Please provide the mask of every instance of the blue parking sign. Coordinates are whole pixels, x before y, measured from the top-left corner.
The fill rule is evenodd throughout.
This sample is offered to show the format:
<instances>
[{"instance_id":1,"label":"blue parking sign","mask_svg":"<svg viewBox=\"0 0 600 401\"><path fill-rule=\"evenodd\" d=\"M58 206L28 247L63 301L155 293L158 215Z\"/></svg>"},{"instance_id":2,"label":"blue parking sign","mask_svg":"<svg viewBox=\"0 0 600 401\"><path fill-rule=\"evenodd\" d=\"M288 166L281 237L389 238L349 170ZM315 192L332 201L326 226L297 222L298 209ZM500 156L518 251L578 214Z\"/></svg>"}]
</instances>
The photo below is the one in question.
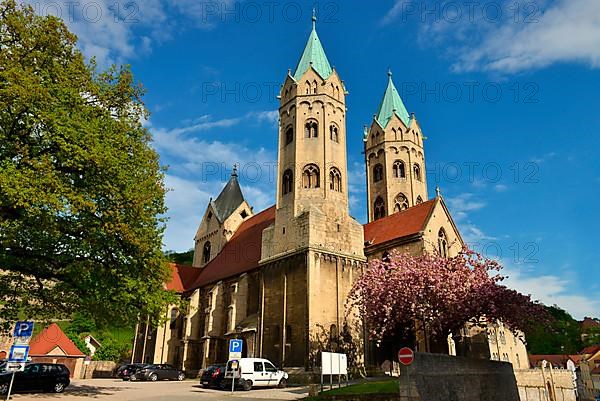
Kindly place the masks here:
<instances>
[{"instance_id":1,"label":"blue parking sign","mask_svg":"<svg viewBox=\"0 0 600 401\"><path fill-rule=\"evenodd\" d=\"M242 340L235 339L231 339L229 345L229 352L232 353L240 353L241 355L243 345Z\"/></svg>"},{"instance_id":2,"label":"blue parking sign","mask_svg":"<svg viewBox=\"0 0 600 401\"><path fill-rule=\"evenodd\" d=\"M18 321L15 326L14 331L13 333L14 337L31 337L33 332L34 325L34 321Z\"/></svg>"},{"instance_id":3,"label":"blue parking sign","mask_svg":"<svg viewBox=\"0 0 600 401\"><path fill-rule=\"evenodd\" d=\"M10 350L9 358L8 361L11 362L26 362L28 357L29 350L29 346L27 345L13 345Z\"/></svg>"}]
</instances>

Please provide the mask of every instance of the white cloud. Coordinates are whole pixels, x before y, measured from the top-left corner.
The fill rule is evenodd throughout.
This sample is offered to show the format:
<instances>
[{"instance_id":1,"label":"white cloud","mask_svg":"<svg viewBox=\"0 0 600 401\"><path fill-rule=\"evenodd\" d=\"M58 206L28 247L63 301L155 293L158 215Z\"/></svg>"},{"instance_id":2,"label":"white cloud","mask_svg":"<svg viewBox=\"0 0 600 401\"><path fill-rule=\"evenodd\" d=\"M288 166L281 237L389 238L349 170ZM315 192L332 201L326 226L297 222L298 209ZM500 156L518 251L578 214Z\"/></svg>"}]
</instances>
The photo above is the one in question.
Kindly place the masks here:
<instances>
[{"instance_id":1,"label":"white cloud","mask_svg":"<svg viewBox=\"0 0 600 401\"><path fill-rule=\"evenodd\" d=\"M494 190L497 192L504 192L508 190L508 186L504 184L497 184L494 186Z\"/></svg>"},{"instance_id":2,"label":"white cloud","mask_svg":"<svg viewBox=\"0 0 600 401\"><path fill-rule=\"evenodd\" d=\"M166 197L168 223L164 239L164 248L168 250L184 251L193 247L193 240L197 227L211 197L214 199L220 192L229 178L234 163L238 164L238 177L245 197L256 213L273 204L276 182L276 156L263 148L254 149L235 141L227 142L203 139L197 135L207 131L233 127L242 123L275 124L272 111L249 113L242 118L217 120L208 115L201 116L180 127L170 129L153 126L152 121L146 121L145 125L153 135L155 148L159 153L163 162L171 163L169 171L165 178L166 187L170 189Z\"/></svg>"},{"instance_id":3,"label":"white cloud","mask_svg":"<svg viewBox=\"0 0 600 401\"><path fill-rule=\"evenodd\" d=\"M505 267L501 273L509 277L503 283L503 284L524 294L530 294L534 300L538 300L547 305L553 305L555 304L571 313L577 319L583 319L584 316L597 316L600 310L600 302L597 298L589 297L585 292L575 293L571 289L575 286L569 280L553 275L542 275L537 277L524 274L517 268L513 267Z\"/></svg>"},{"instance_id":4,"label":"white cloud","mask_svg":"<svg viewBox=\"0 0 600 401\"><path fill-rule=\"evenodd\" d=\"M20 0L31 5L38 15L52 15L62 18L70 30L78 36L78 46L86 58L96 57L99 66L104 68L113 63L124 64L132 59L151 52L154 45L172 39L173 34L189 25L200 29L211 29L218 23L242 17L241 10L235 8L234 0L174 0L170 1L162 0L129 1L125 0L84 0L74 1L64 0L60 1L50 0Z\"/></svg>"},{"instance_id":5,"label":"white cloud","mask_svg":"<svg viewBox=\"0 0 600 401\"><path fill-rule=\"evenodd\" d=\"M496 17L483 7L483 3L475 7L473 12L461 3L451 2L460 6L460 18L440 12L426 15L422 10L409 15L408 8L409 0L398 0L382 20L385 25L395 21L400 17L421 18L420 23L420 42L425 44L443 45L454 61L453 67L454 71L489 71L503 74L541 68L557 63L580 63L595 69L600 66L600 2L596 0L574 0L540 1L527 3L494 3L495 7L500 7L500 16ZM445 1L437 4L438 10L453 10L444 6L450 2ZM418 3L428 9L436 6L430 3ZM516 4L522 7L516 10Z\"/></svg>"}]
</instances>

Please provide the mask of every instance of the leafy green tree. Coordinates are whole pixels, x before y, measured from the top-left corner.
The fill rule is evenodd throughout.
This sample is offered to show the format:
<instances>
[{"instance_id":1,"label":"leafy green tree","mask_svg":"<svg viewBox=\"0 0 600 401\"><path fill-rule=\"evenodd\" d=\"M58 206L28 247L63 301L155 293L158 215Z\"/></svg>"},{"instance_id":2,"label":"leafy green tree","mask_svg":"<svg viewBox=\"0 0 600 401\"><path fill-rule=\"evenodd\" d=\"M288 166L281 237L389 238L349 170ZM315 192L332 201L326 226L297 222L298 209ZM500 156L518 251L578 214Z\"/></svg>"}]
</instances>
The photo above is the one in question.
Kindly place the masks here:
<instances>
[{"instance_id":1,"label":"leafy green tree","mask_svg":"<svg viewBox=\"0 0 600 401\"><path fill-rule=\"evenodd\" d=\"M178 252L170 251L166 252L166 256L169 261L179 264L190 265L192 265L193 261L194 251L193 249L185 252Z\"/></svg>"},{"instance_id":2,"label":"leafy green tree","mask_svg":"<svg viewBox=\"0 0 600 401\"><path fill-rule=\"evenodd\" d=\"M99 73L93 60L88 65L76 45L76 38L59 18L37 16L30 6L17 4L14 0L0 1L0 276L0 305L4 322L20 317L53 318L80 311L94 317L97 321L134 321L139 314L157 316L166 304L177 301L175 295L163 289L169 273L161 247L164 222L160 217L165 213L163 173L157 153L150 147L151 137L142 124L148 113L141 99L143 91L127 67L114 67Z\"/></svg>"},{"instance_id":3,"label":"leafy green tree","mask_svg":"<svg viewBox=\"0 0 600 401\"><path fill-rule=\"evenodd\" d=\"M528 351L533 354L570 354L577 353L582 347L580 323L576 320L567 312L559 307L555 305L553 306L545 306L546 310L553 318L549 323L536 325L525 332Z\"/></svg>"}]
</instances>

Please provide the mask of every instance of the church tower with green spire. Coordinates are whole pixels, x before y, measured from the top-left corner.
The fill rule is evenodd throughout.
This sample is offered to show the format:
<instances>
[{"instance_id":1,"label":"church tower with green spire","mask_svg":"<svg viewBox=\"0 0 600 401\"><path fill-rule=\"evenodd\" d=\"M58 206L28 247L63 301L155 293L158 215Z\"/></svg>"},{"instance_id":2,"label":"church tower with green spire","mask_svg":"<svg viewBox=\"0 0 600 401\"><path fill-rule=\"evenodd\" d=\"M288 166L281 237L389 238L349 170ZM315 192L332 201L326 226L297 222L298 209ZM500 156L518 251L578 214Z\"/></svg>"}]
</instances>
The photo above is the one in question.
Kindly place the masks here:
<instances>
[{"instance_id":1,"label":"church tower with green spire","mask_svg":"<svg viewBox=\"0 0 600 401\"><path fill-rule=\"evenodd\" d=\"M262 356L285 366L311 366L308 357L317 351L314 339L322 335L324 327L333 336L346 325L345 302L354 278L361 272L365 262L363 226L349 215L346 146L346 92L343 82L329 62L317 33L314 15L312 28L303 52L294 71L289 71L280 90L277 185L275 223L263 231L260 263L264 271L262 286L264 302L259 333Z\"/></svg>"},{"instance_id":2,"label":"church tower with green spire","mask_svg":"<svg viewBox=\"0 0 600 401\"><path fill-rule=\"evenodd\" d=\"M273 247L273 253L286 252L299 246L309 246L313 244L345 253L360 254L362 245L341 238L359 228L359 224L349 216L346 135L346 111L345 98L347 94L343 83L335 69L331 67L316 30L316 17L313 16L312 27L309 37L295 70L288 72L280 92L277 197L277 209L276 228L286 232L286 241L281 241ZM328 221L321 230L314 226L315 236L294 232L304 225L296 219L305 217L312 213L313 219L321 215Z\"/></svg>"},{"instance_id":3,"label":"church tower with green spire","mask_svg":"<svg viewBox=\"0 0 600 401\"><path fill-rule=\"evenodd\" d=\"M392 73L388 71L388 83L381 102L372 122L370 128L365 127L364 142L367 182L368 220L373 221L421 203L427 200L427 192L425 163L422 131L413 113L409 114L392 80Z\"/></svg>"}]
</instances>

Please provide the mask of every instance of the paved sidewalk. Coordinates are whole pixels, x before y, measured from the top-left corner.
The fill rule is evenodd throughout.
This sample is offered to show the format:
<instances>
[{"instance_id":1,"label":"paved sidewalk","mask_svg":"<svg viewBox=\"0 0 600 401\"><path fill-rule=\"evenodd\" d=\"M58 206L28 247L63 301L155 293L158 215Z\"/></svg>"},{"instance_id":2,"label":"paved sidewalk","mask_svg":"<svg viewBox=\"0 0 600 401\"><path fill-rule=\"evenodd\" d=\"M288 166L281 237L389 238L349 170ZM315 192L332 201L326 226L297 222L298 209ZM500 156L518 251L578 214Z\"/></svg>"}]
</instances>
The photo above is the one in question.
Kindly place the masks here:
<instances>
[{"instance_id":1,"label":"paved sidewalk","mask_svg":"<svg viewBox=\"0 0 600 401\"><path fill-rule=\"evenodd\" d=\"M128 382L112 379L89 379L85 380L74 380L63 394L41 393L27 393L15 394L11 399L18 401L37 401L41 400L64 401L81 401L85 399L95 399L101 401L157 401L161 400L186 401L208 401L233 400L237 399L246 401L261 400L280 400L285 401L302 399L307 396L308 389L304 387L295 387L283 389L270 388L266 389L254 389L248 392L237 391L233 394L229 391L223 391L203 388L199 385L197 380L188 380L181 382Z\"/></svg>"}]
</instances>

